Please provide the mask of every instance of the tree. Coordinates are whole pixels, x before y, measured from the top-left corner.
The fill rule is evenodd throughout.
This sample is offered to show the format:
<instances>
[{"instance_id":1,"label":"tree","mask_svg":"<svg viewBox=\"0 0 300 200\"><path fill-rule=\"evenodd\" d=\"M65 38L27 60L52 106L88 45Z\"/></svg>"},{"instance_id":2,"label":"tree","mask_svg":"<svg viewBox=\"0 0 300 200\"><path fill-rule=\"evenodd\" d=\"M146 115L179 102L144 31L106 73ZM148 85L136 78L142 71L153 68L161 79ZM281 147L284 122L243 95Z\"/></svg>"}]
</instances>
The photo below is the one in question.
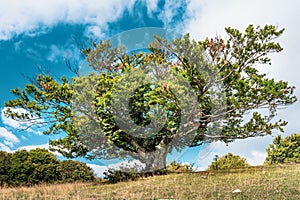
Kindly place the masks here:
<instances>
[{"instance_id":1,"label":"tree","mask_svg":"<svg viewBox=\"0 0 300 200\"><path fill-rule=\"evenodd\" d=\"M300 163L300 134L295 133L291 135L284 138L283 138L279 135L274 138L273 143L274 144L270 144L266 150L268 154L265 161L265 164L273 164L284 163L293 162Z\"/></svg>"},{"instance_id":2,"label":"tree","mask_svg":"<svg viewBox=\"0 0 300 200\"><path fill-rule=\"evenodd\" d=\"M284 32L271 25L255 28L250 24L244 33L232 28L225 28L228 35L227 41L218 37L201 41L194 41L187 35L169 42L158 37L149 45L149 51L126 53L124 47L112 47L109 41L101 41L82 51L93 71L88 75L81 75L70 80L64 77L59 81L48 75L40 75L30 84L26 85L23 90L17 88L11 91L17 98L6 103L6 115L17 120L33 121L40 125L48 125L48 130L44 134L54 134L64 132L66 136L57 140L51 141L52 150L56 150L68 157L86 156L90 158L104 158L108 159L129 157L137 159L144 163L146 170L156 170L166 167L166 156L175 148L178 152L187 146L197 146L207 142L219 140L228 143L238 139L268 135L275 129L282 131L287 122L281 120L275 121L274 117L277 113L278 108L295 102L296 98L293 94L295 87L289 86L287 82L271 79L259 71L260 65L271 64L268 54L282 51L281 45L273 41ZM20 113L13 110L17 108L24 108L27 112ZM247 114L249 120L244 119Z\"/></svg>"},{"instance_id":3,"label":"tree","mask_svg":"<svg viewBox=\"0 0 300 200\"><path fill-rule=\"evenodd\" d=\"M221 157L216 156L213 162L209 165L208 169L211 170L218 170L227 169L240 168L249 166L249 164L247 163L245 158L242 158L238 155L234 155L231 153L229 153Z\"/></svg>"}]
</instances>

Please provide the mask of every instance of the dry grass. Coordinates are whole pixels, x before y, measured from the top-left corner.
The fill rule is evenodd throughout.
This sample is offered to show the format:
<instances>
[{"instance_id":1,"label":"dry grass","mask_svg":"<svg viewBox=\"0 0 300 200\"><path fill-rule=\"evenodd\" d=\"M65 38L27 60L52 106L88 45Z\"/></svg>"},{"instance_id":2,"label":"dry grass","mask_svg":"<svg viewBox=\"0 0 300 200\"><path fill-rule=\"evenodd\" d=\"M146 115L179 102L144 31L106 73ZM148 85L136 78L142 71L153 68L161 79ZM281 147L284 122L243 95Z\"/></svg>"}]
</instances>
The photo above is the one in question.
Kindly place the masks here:
<instances>
[{"instance_id":1,"label":"dry grass","mask_svg":"<svg viewBox=\"0 0 300 200\"><path fill-rule=\"evenodd\" d=\"M300 165L284 165L286 166L268 167L255 167L242 170L220 171L210 173L207 179L203 179L200 174L195 173L191 174L174 174L141 179L133 182L126 182L115 184L91 183L87 184L80 183L72 184L43 185L30 188L25 187L15 188L4 188L0 189L0 199L39 199L95 199L172 199L256 199L300 199ZM231 193L236 189L240 189L242 193Z\"/></svg>"}]
</instances>

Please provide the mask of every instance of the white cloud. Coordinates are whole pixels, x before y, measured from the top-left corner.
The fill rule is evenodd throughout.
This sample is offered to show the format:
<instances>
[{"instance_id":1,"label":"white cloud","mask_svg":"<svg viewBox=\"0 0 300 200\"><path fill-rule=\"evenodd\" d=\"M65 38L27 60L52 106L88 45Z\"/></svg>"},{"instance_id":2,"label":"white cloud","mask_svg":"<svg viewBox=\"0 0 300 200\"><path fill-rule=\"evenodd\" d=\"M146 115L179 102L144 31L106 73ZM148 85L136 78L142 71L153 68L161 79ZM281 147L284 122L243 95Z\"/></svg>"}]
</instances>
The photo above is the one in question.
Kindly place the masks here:
<instances>
[{"instance_id":1,"label":"white cloud","mask_svg":"<svg viewBox=\"0 0 300 200\"><path fill-rule=\"evenodd\" d=\"M4 138L7 142L5 143L10 146L10 144L15 143L16 143L20 142L18 138L13 133L9 131L5 128L4 127L0 127L0 138Z\"/></svg>"},{"instance_id":2,"label":"white cloud","mask_svg":"<svg viewBox=\"0 0 300 200\"><path fill-rule=\"evenodd\" d=\"M165 0L165 4L163 10L162 8L162 12L160 12L158 16L160 20L164 23L164 27L167 28L177 29L181 29L181 24L174 24L175 20L177 22L178 19L174 19L174 17L179 15L181 11L180 9L183 9L184 4L186 4L186 2L181 0L177 1L169 0ZM178 26L176 27L174 27L174 25ZM178 31L179 32L182 30Z\"/></svg>"},{"instance_id":3,"label":"white cloud","mask_svg":"<svg viewBox=\"0 0 300 200\"><path fill-rule=\"evenodd\" d=\"M14 142L6 140L4 140L4 144L10 147L13 147L14 146Z\"/></svg>"},{"instance_id":4,"label":"white cloud","mask_svg":"<svg viewBox=\"0 0 300 200\"><path fill-rule=\"evenodd\" d=\"M256 0L252 1L248 1L230 0L226 1L214 0L205 0L203 1L191 0L188 6L188 11L189 17L185 23L187 23L186 27L186 31L192 33L193 37L203 38L203 36L214 36L218 33L224 33L224 27L227 26L235 27L239 29L244 29L247 25L252 24L258 25L271 24L277 25L281 27L292 24L298 20L293 17L298 15L296 8L298 7L300 2L291 0L289 1L273 1L269 0L263 1ZM271 9L265 9L269 7Z\"/></svg>"},{"instance_id":5,"label":"white cloud","mask_svg":"<svg viewBox=\"0 0 300 200\"><path fill-rule=\"evenodd\" d=\"M253 157L248 157L247 161L252 165L254 165L254 166L263 164L263 163L265 160L267 156L267 152L265 150L264 152L253 150L255 151L252 151L250 152L252 156Z\"/></svg>"},{"instance_id":6,"label":"white cloud","mask_svg":"<svg viewBox=\"0 0 300 200\"><path fill-rule=\"evenodd\" d=\"M91 164L87 163L87 166L91 167L96 175L99 177L102 177L103 176L103 172L104 172L109 168L106 166L102 166L94 164Z\"/></svg>"},{"instance_id":7,"label":"white cloud","mask_svg":"<svg viewBox=\"0 0 300 200\"><path fill-rule=\"evenodd\" d=\"M24 140L28 140L28 138L27 138L23 135L21 135L21 139Z\"/></svg>"},{"instance_id":8,"label":"white cloud","mask_svg":"<svg viewBox=\"0 0 300 200\"><path fill-rule=\"evenodd\" d=\"M13 151L9 148L9 147L4 144L0 142L0 150L3 151L8 152L9 153Z\"/></svg>"},{"instance_id":9,"label":"white cloud","mask_svg":"<svg viewBox=\"0 0 300 200\"><path fill-rule=\"evenodd\" d=\"M49 149L49 144L43 144L39 145L32 145L22 146L17 149L16 148L16 152L18 150L24 150L22 149L29 151L33 149L40 148Z\"/></svg>"},{"instance_id":10,"label":"white cloud","mask_svg":"<svg viewBox=\"0 0 300 200\"><path fill-rule=\"evenodd\" d=\"M89 24L92 26L97 26L105 29L107 23L112 22L118 19L126 9L131 9L136 1L132 0L107 0L103 1L85 0L63 0L59 1L43 0L38 1L32 0L25 0L21 1L17 0L13 0L7 1L1 0L0 15L0 40L7 40L17 35L24 33L30 35L34 35L45 32L48 28L58 24L58 23L79 24ZM156 7L152 5L152 7Z\"/></svg>"},{"instance_id":11,"label":"white cloud","mask_svg":"<svg viewBox=\"0 0 300 200\"><path fill-rule=\"evenodd\" d=\"M1 117L3 124L4 124L10 127L17 129L23 129L27 131L28 132L34 133L38 135L42 135L43 134L41 131L32 129L28 127L33 124L42 123L43 121L42 119L38 119L32 118L32 120L30 121L26 121L16 120L9 117L5 116L4 112L8 109L7 108L3 108L1 111ZM17 113L21 114L23 113L27 113L27 111L25 109L21 108L10 108L11 111Z\"/></svg>"},{"instance_id":12,"label":"white cloud","mask_svg":"<svg viewBox=\"0 0 300 200\"><path fill-rule=\"evenodd\" d=\"M34 145L32 145L22 146L16 149L15 151L19 150L23 150L23 149L27 151L29 151L33 149L40 148L41 148L49 150L49 145L47 142L46 144ZM51 153L57 156L62 156L60 153L56 152L49 151L51 152Z\"/></svg>"},{"instance_id":13,"label":"white cloud","mask_svg":"<svg viewBox=\"0 0 300 200\"><path fill-rule=\"evenodd\" d=\"M22 44L23 44L23 41L19 41L14 43L14 48L16 52L20 52Z\"/></svg>"},{"instance_id":14,"label":"white cloud","mask_svg":"<svg viewBox=\"0 0 300 200\"><path fill-rule=\"evenodd\" d=\"M98 26L96 25L92 26L88 26L85 31L85 36L89 38L94 39L104 38L105 34L104 35L104 30L100 30L102 29ZM107 27L104 28L107 29Z\"/></svg>"},{"instance_id":15,"label":"white cloud","mask_svg":"<svg viewBox=\"0 0 300 200\"><path fill-rule=\"evenodd\" d=\"M279 40L285 50L280 54L272 56L274 61L272 66L269 71L270 75L280 79L288 79L295 83L300 83L296 73L298 69L295 64L295 58L300 55L300 42L298 39L298 34L300 30L300 26L298 26L298 20L300 17L300 12L296 9L300 6L300 2L291 0L285 1L273 1L269 0L263 1L256 0L252 1L246 1L230 0L226 1L214 0L207 1L209 0L200 1L192 0L188 6L188 10L187 12L189 16L185 22L185 28L184 32L189 32L192 37L196 39L204 39L207 37L213 37L217 35L221 35L225 36L225 32L224 28L228 26L243 30L250 24L259 25L272 24L277 26L280 28L286 28L284 35Z\"/></svg>"},{"instance_id":16,"label":"white cloud","mask_svg":"<svg viewBox=\"0 0 300 200\"><path fill-rule=\"evenodd\" d=\"M147 6L147 14L150 16L152 16L152 14L155 10L156 12L158 8L158 0L144 0L144 1Z\"/></svg>"},{"instance_id":17,"label":"white cloud","mask_svg":"<svg viewBox=\"0 0 300 200\"><path fill-rule=\"evenodd\" d=\"M73 60L77 61L80 60L80 56L81 56L80 50L73 45L66 44L66 45L61 46L55 45L51 45L50 47L50 51L47 59L52 62L61 62L65 60L66 59Z\"/></svg>"},{"instance_id":18,"label":"white cloud","mask_svg":"<svg viewBox=\"0 0 300 200\"><path fill-rule=\"evenodd\" d=\"M4 124L14 128L18 128L22 127L22 122L15 120L11 118L5 116L4 113L7 109L8 108L5 108L1 110L1 115L2 121ZM18 109L10 109L14 112L21 113L26 113L26 110L22 108Z\"/></svg>"}]
</instances>

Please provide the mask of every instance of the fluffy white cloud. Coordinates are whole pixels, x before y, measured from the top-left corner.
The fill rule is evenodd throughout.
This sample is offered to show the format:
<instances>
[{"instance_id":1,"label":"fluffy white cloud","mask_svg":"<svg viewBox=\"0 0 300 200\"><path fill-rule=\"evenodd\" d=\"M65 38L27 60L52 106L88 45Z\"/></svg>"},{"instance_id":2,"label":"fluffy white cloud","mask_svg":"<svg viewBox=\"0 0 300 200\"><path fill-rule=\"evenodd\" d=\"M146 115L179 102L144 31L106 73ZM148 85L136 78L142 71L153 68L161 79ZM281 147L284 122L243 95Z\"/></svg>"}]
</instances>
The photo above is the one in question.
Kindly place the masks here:
<instances>
[{"instance_id":1,"label":"fluffy white cloud","mask_svg":"<svg viewBox=\"0 0 300 200\"><path fill-rule=\"evenodd\" d=\"M109 168L106 166L102 166L95 164L89 164L88 162L87 166L91 167L96 175L99 177L102 177L103 176L103 172L104 172Z\"/></svg>"},{"instance_id":2,"label":"fluffy white cloud","mask_svg":"<svg viewBox=\"0 0 300 200\"><path fill-rule=\"evenodd\" d=\"M1 111L1 117L3 124L4 124L12 128L19 129L23 129L27 131L28 132L34 133L38 135L42 135L42 132L38 130L34 130L31 128L29 128L30 125L43 122L43 120L42 119L38 119L32 118L32 120L30 121L26 121L16 120L5 116L4 113L7 109L8 108L3 108ZM21 108L10 108L12 112L15 112L20 114L28 112L25 109Z\"/></svg>"},{"instance_id":3,"label":"fluffy white cloud","mask_svg":"<svg viewBox=\"0 0 300 200\"><path fill-rule=\"evenodd\" d=\"M5 141L6 145L10 146L14 143L18 143L19 141L19 140L13 133L9 131L5 128L4 127L0 127L0 138L4 138L6 142Z\"/></svg>"},{"instance_id":4,"label":"fluffy white cloud","mask_svg":"<svg viewBox=\"0 0 300 200\"><path fill-rule=\"evenodd\" d=\"M188 6L188 10L187 12L189 16L186 22L186 31L192 33L193 37L203 38L203 36L213 36L224 33L224 27L231 26L240 29L246 28L250 24L261 25L268 24L272 24L287 28L300 29L297 27L292 27L297 21L296 17L300 15L297 9L300 4L300 2L294 0L280 1L274 1L270 0L262 1L257 0L251 1L227 0L229 1L213 0L202 0L204 1L191 0Z\"/></svg>"},{"instance_id":5,"label":"fluffy white cloud","mask_svg":"<svg viewBox=\"0 0 300 200\"><path fill-rule=\"evenodd\" d=\"M295 84L300 84L298 77L298 70L295 58L300 55L300 42L298 38L298 34L300 30L300 26L298 26L298 20L300 17L300 12L298 12L298 7L300 6L300 2L295 0L279 1L274 1L270 0L262 1L257 0L251 1L246 1L230 0L226 1L216 0L206 0L202 1L192 0L189 5L187 12L189 16L185 22L185 28L184 32L189 32L193 38L200 39L205 39L205 37L213 37L217 35L225 35L225 31L224 28L228 26L243 30L250 24L259 25L272 24L286 29L284 35L279 40L285 50L280 54L273 56L273 63L272 67L266 69L270 75L276 78L289 80Z\"/></svg>"},{"instance_id":6,"label":"fluffy white cloud","mask_svg":"<svg viewBox=\"0 0 300 200\"><path fill-rule=\"evenodd\" d=\"M7 1L1 0L0 15L0 40L8 40L16 35L24 33L33 36L44 32L51 27L60 23L79 24L86 24L91 25L87 32L97 34L103 33L103 32L107 27L107 23L114 21L121 17L125 10L131 11L136 1L137 0L105 0L101 1L89 0L62 0L58 1L44 0L37 1L33 0L25 0L21 1L17 0L13 0ZM156 10L158 1L153 1L147 0L143 2L148 4L148 13L151 13L152 10Z\"/></svg>"},{"instance_id":7,"label":"fluffy white cloud","mask_svg":"<svg viewBox=\"0 0 300 200\"><path fill-rule=\"evenodd\" d=\"M4 124L14 128L18 128L22 127L22 122L15 120L11 118L5 116L4 113L7 109L8 108L5 108L1 110L1 117L2 121ZM26 113L26 110L21 108L19 109L15 109L11 110L14 112L21 113Z\"/></svg>"},{"instance_id":8,"label":"fluffy white cloud","mask_svg":"<svg viewBox=\"0 0 300 200\"><path fill-rule=\"evenodd\" d=\"M2 151L9 152L9 153L13 151L9 148L9 147L4 144L0 142L0 150Z\"/></svg>"},{"instance_id":9,"label":"fluffy white cloud","mask_svg":"<svg viewBox=\"0 0 300 200\"><path fill-rule=\"evenodd\" d=\"M10 147L13 147L14 146L14 142L6 140L4 140L4 144Z\"/></svg>"},{"instance_id":10,"label":"fluffy white cloud","mask_svg":"<svg viewBox=\"0 0 300 200\"><path fill-rule=\"evenodd\" d=\"M102 31L100 27L96 25L91 25L93 26L88 26L85 31L85 36L89 37L87 38L96 39L103 38L105 35L104 31L103 30ZM106 30L106 27L105 28Z\"/></svg>"},{"instance_id":11,"label":"fluffy white cloud","mask_svg":"<svg viewBox=\"0 0 300 200\"><path fill-rule=\"evenodd\" d=\"M263 164L263 161L264 163L266 156L267 158L267 152L265 151L263 152L254 150L250 152L251 154L251 156L247 158L248 163L250 163L251 165L255 165L254 166Z\"/></svg>"},{"instance_id":12,"label":"fluffy white cloud","mask_svg":"<svg viewBox=\"0 0 300 200\"><path fill-rule=\"evenodd\" d=\"M144 1L147 6L147 13L150 17L152 15L153 11L157 11L158 7L158 0L144 0Z\"/></svg>"},{"instance_id":13,"label":"fluffy white cloud","mask_svg":"<svg viewBox=\"0 0 300 200\"><path fill-rule=\"evenodd\" d=\"M167 26L172 23L172 22L177 13L178 15L178 11L181 7L183 3L183 1L178 1L166 0L165 3L163 10L159 15L159 17L163 22L165 26Z\"/></svg>"}]
</instances>

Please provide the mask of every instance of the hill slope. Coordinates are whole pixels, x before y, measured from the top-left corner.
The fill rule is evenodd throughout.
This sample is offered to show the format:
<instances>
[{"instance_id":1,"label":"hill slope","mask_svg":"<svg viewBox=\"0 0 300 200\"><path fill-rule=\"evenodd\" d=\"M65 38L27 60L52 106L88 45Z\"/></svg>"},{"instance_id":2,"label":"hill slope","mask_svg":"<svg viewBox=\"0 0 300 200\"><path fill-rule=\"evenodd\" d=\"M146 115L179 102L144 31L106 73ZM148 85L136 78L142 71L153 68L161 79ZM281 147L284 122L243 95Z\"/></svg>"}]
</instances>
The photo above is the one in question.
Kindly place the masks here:
<instances>
[{"instance_id":1,"label":"hill slope","mask_svg":"<svg viewBox=\"0 0 300 200\"><path fill-rule=\"evenodd\" d=\"M288 165L272 167L253 167L246 169L238 169L227 171L219 171L211 172L207 178L200 173L184 174L173 174L142 179L132 182L126 182L115 184L90 183L88 184L79 183L73 184L51 185L47 186L45 185L28 188L4 188L0 189L0 199L300 199L300 164L296 165ZM242 192L233 193L237 188Z\"/></svg>"}]
</instances>

